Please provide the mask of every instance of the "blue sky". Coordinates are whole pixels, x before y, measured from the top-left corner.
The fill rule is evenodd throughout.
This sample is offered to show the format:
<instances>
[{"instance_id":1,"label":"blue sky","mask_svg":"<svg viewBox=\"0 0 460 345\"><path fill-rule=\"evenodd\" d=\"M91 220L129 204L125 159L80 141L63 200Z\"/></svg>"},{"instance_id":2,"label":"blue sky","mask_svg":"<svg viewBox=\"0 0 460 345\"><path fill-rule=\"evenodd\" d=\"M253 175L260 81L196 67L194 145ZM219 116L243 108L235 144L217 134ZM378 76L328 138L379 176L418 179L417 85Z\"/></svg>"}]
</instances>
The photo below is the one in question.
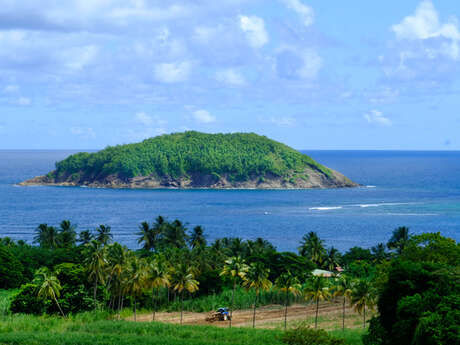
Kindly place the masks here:
<instances>
[{"instance_id":1,"label":"blue sky","mask_svg":"<svg viewBox=\"0 0 460 345\"><path fill-rule=\"evenodd\" d=\"M96 149L111 145L138 141L155 135L192 129L207 132L256 132L286 143L298 149L385 149L460 150L460 104L460 2L455 0L437 1L406 1L242 0L122 0L15 1L3 0L0 7L0 149Z\"/></svg>"}]
</instances>

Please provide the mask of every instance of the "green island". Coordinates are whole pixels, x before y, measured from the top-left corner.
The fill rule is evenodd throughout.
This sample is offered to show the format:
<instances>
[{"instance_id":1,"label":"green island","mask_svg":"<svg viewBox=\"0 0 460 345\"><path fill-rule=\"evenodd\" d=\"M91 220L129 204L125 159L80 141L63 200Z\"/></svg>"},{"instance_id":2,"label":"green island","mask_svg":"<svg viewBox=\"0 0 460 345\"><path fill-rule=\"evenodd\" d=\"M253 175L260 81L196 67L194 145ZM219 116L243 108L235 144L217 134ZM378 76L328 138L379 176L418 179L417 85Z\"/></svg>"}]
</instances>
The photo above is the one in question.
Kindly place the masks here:
<instances>
[{"instance_id":1,"label":"green island","mask_svg":"<svg viewBox=\"0 0 460 345\"><path fill-rule=\"evenodd\" d=\"M395 229L387 243L381 243L371 248L353 247L343 253L332 247L327 247L314 231L304 235L296 252L280 252L269 242L263 239L220 238L208 243L204 229L200 225L189 230L181 220L171 221L160 216L152 222L141 222L137 231L139 249L133 250L114 242L110 226L101 224L97 229L78 231L76 225L66 219L56 226L41 224L36 228L33 245L5 237L0 239L0 344L29 345L60 345L159 344L330 345L460 344L460 244L437 233L412 234L406 226ZM215 312L220 308L227 308L224 314Z\"/></svg>"},{"instance_id":2,"label":"green island","mask_svg":"<svg viewBox=\"0 0 460 345\"><path fill-rule=\"evenodd\" d=\"M272 189L281 188L327 188L356 187L356 184L341 174L318 163L311 158L281 143L253 133L209 134L192 131L158 136L138 143L110 147L95 153L81 152L70 156L62 161L56 163L56 169L44 176L39 176L23 182L19 185L45 185L82 186L112 188L216 188Z\"/></svg>"}]
</instances>

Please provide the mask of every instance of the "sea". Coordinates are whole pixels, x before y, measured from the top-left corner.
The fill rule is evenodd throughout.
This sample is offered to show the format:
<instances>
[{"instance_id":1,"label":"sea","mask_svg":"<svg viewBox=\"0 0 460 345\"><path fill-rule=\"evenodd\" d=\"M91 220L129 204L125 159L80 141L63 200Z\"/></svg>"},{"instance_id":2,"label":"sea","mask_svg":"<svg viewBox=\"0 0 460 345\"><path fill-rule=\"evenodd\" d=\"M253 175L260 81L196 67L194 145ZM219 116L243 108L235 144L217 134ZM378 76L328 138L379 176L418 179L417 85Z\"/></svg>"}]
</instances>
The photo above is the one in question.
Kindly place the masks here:
<instances>
[{"instance_id":1,"label":"sea","mask_svg":"<svg viewBox=\"0 0 460 345\"><path fill-rule=\"evenodd\" d=\"M78 230L94 229L100 224L110 225L115 240L133 249L138 248L138 226L143 221L153 222L158 215L166 216L169 220L179 219L187 224L189 229L197 225L204 226L208 242L223 237L239 237L243 239L253 239L261 237L269 241L281 251L296 251L302 236L311 231L316 231L328 247L333 246L343 251L355 246L368 247L387 242L393 230L400 226L408 226L413 234L428 232L440 232L445 236L460 240L460 151L302 151L321 163L344 174L362 186L357 188L313 190L125 190L72 187L19 187L17 183L52 170L56 161L62 160L74 151L0 150L0 236L32 243L35 229L40 224L57 225L65 218L78 225Z\"/></svg>"}]
</instances>

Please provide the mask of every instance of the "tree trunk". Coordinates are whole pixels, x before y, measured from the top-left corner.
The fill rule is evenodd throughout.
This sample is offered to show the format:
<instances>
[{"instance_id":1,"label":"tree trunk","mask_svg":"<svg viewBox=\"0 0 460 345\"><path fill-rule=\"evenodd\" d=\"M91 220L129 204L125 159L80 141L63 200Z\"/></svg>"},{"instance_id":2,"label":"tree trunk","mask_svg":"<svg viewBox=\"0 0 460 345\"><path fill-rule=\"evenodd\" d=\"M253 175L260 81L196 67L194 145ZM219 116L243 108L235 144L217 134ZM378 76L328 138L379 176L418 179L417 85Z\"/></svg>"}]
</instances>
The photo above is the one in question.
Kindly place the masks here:
<instances>
[{"instance_id":1,"label":"tree trunk","mask_svg":"<svg viewBox=\"0 0 460 345\"><path fill-rule=\"evenodd\" d=\"M183 322L183 293L182 291L180 296L181 302L181 310L180 321L181 326Z\"/></svg>"},{"instance_id":2,"label":"tree trunk","mask_svg":"<svg viewBox=\"0 0 460 345\"><path fill-rule=\"evenodd\" d=\"M96 310L97 308L97 299L96 301L97 287L98 278L96 275L96 278L93 290L93 295L95 307Z\"/></svg>"},{"instance_id":3,"label":"tree trunk","mask_svg":"<svg viewBox=\"0 0 460 345\"><path fill-rule=\"evenodd\" d=\"M287 319L288 303L288 292L286 289L285 304L285 313L284 328L286 331L287 327Z\"/></svg>"},{"instance_id":4,"label":"tree trunk","mask_svg":"<svg viewBox=\"0 0 460 345\"><path fill-rule=\"evenodd\" d=\"M61 307L58 302L55 296L54 295L54 299L63 317L66 317L62 309L61 308Z\"/></svg>"},{"instance_id":5,"label":"tree trunk","mask_svg":"<svg viewBox=\"0 0 460 345\"><path fill-rule=\"evenodd\" d=\"M236 277L234 280L232 295L232 299L230 313L230 321L229 325L230 329L232 327L232 323L233 315L232 316L234 305L234 298L236 286Z\"/></svg>"},{"instance_id":6,"label":"tree trunk","mask_svg":"<svg viewBox=\"0 0 460 345\"><path fill-rule=\"evenodd\" d=\"M366 316L366 306L364 303L363 321L363 328L365 328Z\"/></svg>"},{"instance_id":7,"label":"tree trunk","mask_svg":"<svg viewBox=\"0 0 460 345\"><path fill-rule=\"evenodd\" d=\"M118 319L120 319L121 305L121 292L118 297Z\"/></svg>"},{"instance_id":8,"label":"tree trunk","mask_svg":"<svg viewBox=\"0 0 460 345\"><path fill-rule=\"evenodd\" d=\"M136 300L134 296L134 302L133 306L134 310L134 319L135 323L137 321L136 308Z\"/></svg>"},{"instance_id":9,"label":"tree trunk","mask_svg":"<svg viewBox=\"0 0 460 345\"><path fill-rule=\"evenodd\" d=\"M316 301L316 309L315 324L315 330L317 327L318 316L319 306L319 298L317 298Z\"/></svg>"},{"instance_id":10,"label":"tree trunk","mask_svg":"<svg viewBox=\"0 0 460 345\"><path fill-rule=\"evenodd\" d=\"M155 312L156 307L155 309L156 300L155 302L154 290L156 289L152 288L152 309L153 307L152 316L152 321L156 320L155 319Z\"/></svg>"},{"instance_id":11,"label":"tree trunk","mask_svg":"<svg viewBox=\"0 0 460 345\"><path fill-rule=\"evenodd\" d=\"M344 332L345 326L345 310L346 298L344 295L343 302L343 316L342 329Z\"/></svg>"},{"instance_id":12,"label":"tree trunk","mask_svg":"<svg viewBox=\"0 0 460 345\"><path fill-rule=\"evenodd\" d=\"M258 292L256 292L255 300L254 301L253 316L253 328L255 328L255 324L256 312L256 304L257 302Z\"/></svg>"}]
</instances>

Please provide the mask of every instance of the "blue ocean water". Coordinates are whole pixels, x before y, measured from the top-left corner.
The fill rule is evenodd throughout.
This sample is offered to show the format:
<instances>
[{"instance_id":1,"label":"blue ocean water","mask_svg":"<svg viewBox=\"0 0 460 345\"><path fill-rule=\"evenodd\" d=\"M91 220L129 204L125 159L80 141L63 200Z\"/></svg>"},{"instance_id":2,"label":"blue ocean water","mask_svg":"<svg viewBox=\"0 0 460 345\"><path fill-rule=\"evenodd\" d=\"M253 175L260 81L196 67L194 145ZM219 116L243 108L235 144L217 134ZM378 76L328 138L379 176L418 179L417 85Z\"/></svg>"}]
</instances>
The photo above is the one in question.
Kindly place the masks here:
<instances>
[{"instance_id":1,"label":"blue ocean water","mask_svg":"<svg viewBox=\"0 0 460 345\"><path fill-rule=\"evenodd\" d=\"M69 187L17 187L16 183L52 170L55 162L66 157L72 151L0 151L0 237L6 236L31 242L35 228L41 223L57 225L62 219L69 219L77 224L79 230L91 229L100 224L111 224L114 239L132 248L137 248L137 226L142 221L153 221L155 217L161 214L172 220L178 218L192 226L203 225L210 241L220 237L231 236L247 239L262 237L269 240L280 250L295 250L302 236L309 231L316 231L328 244L344 250L356 245L368 247L388 240L393 229L399 226L409 226L413 233L439 231L444 235L460 241L460 152L380 151L309 151L305 152L323 164L341 172L364 186L359 188L322 190L121 190Z\"/></svg>"}]
</instances>

